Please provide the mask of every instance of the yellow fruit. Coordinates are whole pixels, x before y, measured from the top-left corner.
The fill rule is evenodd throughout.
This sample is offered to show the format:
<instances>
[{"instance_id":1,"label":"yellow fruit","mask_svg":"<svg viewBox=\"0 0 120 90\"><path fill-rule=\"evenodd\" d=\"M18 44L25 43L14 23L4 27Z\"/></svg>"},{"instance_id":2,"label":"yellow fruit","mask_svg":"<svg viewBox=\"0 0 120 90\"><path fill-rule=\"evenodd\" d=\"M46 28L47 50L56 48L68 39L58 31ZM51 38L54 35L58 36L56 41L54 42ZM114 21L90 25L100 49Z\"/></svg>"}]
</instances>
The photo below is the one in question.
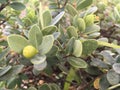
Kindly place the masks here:
<instances>
[{"instance_id":1,"label":"yellow fruit","mask_svg":"<svg viewBox=\"0 0 120 90\"><path fill-rule=\"evenodd\" d=\"M23 52L23 56L27 58L31 58L35 56L38 52L38 50L34 47L30 45L29 45L25 47L24 46Z\"/></svg>"}]
</instances>

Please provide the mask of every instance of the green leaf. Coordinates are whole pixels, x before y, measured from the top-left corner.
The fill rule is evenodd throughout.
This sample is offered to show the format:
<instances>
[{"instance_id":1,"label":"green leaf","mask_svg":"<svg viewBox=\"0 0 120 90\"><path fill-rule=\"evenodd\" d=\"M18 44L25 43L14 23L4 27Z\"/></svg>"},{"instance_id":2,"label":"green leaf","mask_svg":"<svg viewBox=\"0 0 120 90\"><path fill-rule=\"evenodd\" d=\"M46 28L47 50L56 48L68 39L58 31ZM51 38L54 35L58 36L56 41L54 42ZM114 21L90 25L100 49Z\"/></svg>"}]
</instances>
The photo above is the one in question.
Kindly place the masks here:
<instances>
[{"instance_id":1,"label":"green leaf","mask_svg":"<svg viewBox=\"0 0 120 90\"><path fill-rule=\"evenodd\" d=\"M16 87L18 79L15 77L13 77L8 80L7 81L7 88L10 89L14 89Z\"/></svg>"},{"instance_id":2,"label":"green leaf","mask_svg":"<svg viewBox=\"0 0 120 90\"><path fill-rule=\"evenodd\" d=\"M44 36L41 44L39 47L39 51L41 55L47 54L51 49L53 45L54 39L53 35L46 35L48 36Z\"/></svg>"},{"instance_id":3,"label":"green leaf","mask_svg":"<svg viewBox=\"0 0 120 90\"><path fill-rule=\"evenodd\" d=\"M86 14L89 15L87 14L92 14L96 12L98 9L96 6L94 6L90 8L86 11L85 15Z\"/></svg>"},{"instance_id":4,"label":"green leaf","mask_svg":"<svg viewBox=\"0 0 120 90\"><path fill-rule=\"evenodd\" d=\"M76 26L77 26L79 31L82 32L84 32L86 27L86 25L84 19L80 18L79 17L76 21Z\"/></svg>"},{"instance_id":5,"label":"green leaf","mask_svg":"<svg viewBox=\"0 0 120 90\"><path fill-rule=\"evenodd\" d=\"M30 18L26 17L24 19L23 17L23 22L25 26L29 26L32 25L32 22Z\"/></svg>"},{"instance_id":6,"label":"green leaf","mask_svg":"<svg viewBox=\"0 0 120 90\"><path fill-rule=\"evenodd\" d=\"M84 19L87 27L90 26L92 26L94 24L94 20L95 18L94 14L92 14L85 16Z\"/></svg>"},{"instance_id":7,"label":"green leaf","mask_svg":"<svg viewBox=\"0 0 120 90\"><path fill-rule=\"evenodd\" d=\"M70 39L72 37L78 38L78 36L77 29L73 26L69 26L67 29L67 33Z\"/></svg>"},{"instance_id":8,"label":"green leaf","mask_svg":"<svg viewBox=\"0 0 120 90\"><path fill-rule=\"evenodd\" d=\"M43 15L42 5L40 1L39 8L39 15L38 19L39 23L38 21L40 28L41 29L43 29L44 26Z\"/></svg>"},{"instance_id":9,"label":"green leaf","mask_svg":"<svg viewBox=\"0 0 120 90\"><path fill-rule=\"evenodd\" d=\"M111 70L107 72L107 79L111 85L115 85L119 83L120 79L119 79L120 77L118 76L120 75L115 72L116 71Z\"/></svg>"},{"instance_id":10,"label":"green leaf","mask_svg":"<svg viewBox=\"0 0 120 90\"><path fill-rule=\"evenodd\" d=\"M47 64L46 68L42 71L45 71L43 72L50 76L53 74L53 70L51 65Z\"/></svg>"},{"instance_id":11,"label":"green leaf","mask_svg":"<svg viewBox=\"0 0 120 90\"><path fill-rule=\"evenodd\" d=\"M120 19L120 14L116 7L114 7L114 12L115 18ZM117 20L116 19L116 21L117 21Z\"/></svg>"},{"instance_id":12,"label":"green leaf","mask_svg":"<svg viewBox=\"0 0 120 90\"><path fill-rule=\"evenodd\" d=\"M5 67L1 69L0 70L0 77L7 73L12 67L10 66L6 66L8 67Z\"/></svg>"},{"instance_id":13,"label":"green leaf","mask_svg":"<svg viewBox=\"0 0 120 90\"><path fill-rule=\"evenodd\" d=\"M43 15L43 19L44 27L48 26L48 24L49 26L52 20L52 17L50 11L49 12L48 10L44 12Z\"/></svg>"},{"instance_id":14,"label":"green leaf","mask_svg":"<svg viewBox=\"0 0 120 90\"><path fill-rule=\"evenodd\" d=\"M24 26L24 25L21 18L18 16L16 16L16 21L19 25Z\"/></svg>"},{"instance_id":15,"label":"green leaf","mask_svg":"<svg viewBox=\"0 0 120 90\"><path fill-rule=\"evenodd\" d=\"M38 90L34 87L31 87L27 90Z\"/></svg>"},{"instance_id":16,"label":"green leaf","mask_svg":"<svg viewBox=\"0 0 120 90\"><path fill-rule=\"evenodd\" d=\"M77 26L78 22L78 18L81 18L77 15L76 15L72 18L72 22L71 23L76 27L78 27L78 24Z\"/></svg>"},{"instance_id":17,"label":"green leaf","mask_svg":"<svg viewBox=\"0 0 120 90\"><path fill-rule=\"evenodd\" d=\"M58 64L59 69L64 73L67 74L68 73L68 69L62 64Z\"/></svg>"},{"instance_id":18,"label":"green leaf","mask_svg":"<svg viewBox=\"0 0 120 90\"><path fill-rule=\"evenodd\" d=\"M59 47L55 46L53 46L51 50L47 53L47 56L51 57L52 56L56 56L59 49Z\"/></svg>"},{"instance_id":19,"label":"green leaf","mask_svg":"<svg viewBox=\"0 0 120 90\"><path fill-rule=\"evenodd\" d=\"M23 65L28 66L32 65L32 64L29 59L28 59L24 57L23 57L18 61Z\"/></svg>"},{"instance_id":20,"label":"green leaf","mask_svg":"<svg viewBox=\"0 0 120 90\"><path fill-rule=\"evenodd\" d=\"M59 23L59 29L58 29L60 33L60 37L62 42L65 42L66 40L66 36L64 32L63 28Z\"/></svg>"},{"instance_id":21,"label":"green leaf","mask_svg":"<svg viewBox=\"0 0 120 90\"><path fill-rule=\"evenodd\" d=\"M57 84L53 83L51 84L49 84L51 88L51 90L61 90L59 86Z\"/></svg>"},{"instance_id":22,"label":"green leaf","mask_svg":"<svg viewBox=\"0 0 120 90\"><path fill-rule=\"evenodd\" d=\"M95 32L95 33L90 34L89 33L88 38L95 38L99 37L101 33L99 32Z\"/></svg>"},{"instance_id":23,"label":"green leaf","mask_svg":"<svg viewBox=\"0 0 120 90\"><path fill-rule=\"evenodd\" d=\"M103 46L112 47L110 48L120 49L120 46L112 43L108 43L103 41L97 41L98 43L98 45Z\"/></svg>"},{"instance_id":24,"label":"green leaf","mask_svg":"<svg viewBox=\"0 0 120 90\"><path fill-rule=\"evenodd\" d=\"M50 10L51 9L59 8L58 7L57 3L53 0L54 1L50 1L49 6Z\"/></svg>"},{"instance_id":25,"label":"green leaf","mask_svg":"<svg viewBox=\"0 0 120 90\"><path fill-rule=\"evenodd\" d=\"M41 55L36 55L35 57L31 59L31 63L34 64L39 64L43 63L46 59L46 56L45 55L39 56Z\"/></svg>"},{"instance_id":26,"label":"green leaf","mask_svg":"<svg viewBox=\"0 0 120 90\"><path fill-rule=\"evenodd\" d=\"M36 24L32 26L28 34L30 44L31 44L36 48L38 49L39 46L42 42L42 33L38 25L37 26Z\"/></svg>"},{"instance_id":27,"label":"green leaf","mask_svg":"<svg viewBox=\"0 0 120 90\"><path fill-rule=\"evenodd\" d=\"M106 51L102 51L100 54L104 57L104 62L110 65L113 65L115 62L114 57L113 59L112 55L109 55L111 54Z\"/></svg>"},{"instance_id":28,"label":"green leaf","mask_svg":"<svg viewBox=\"0 0 120 90\"><path fill-rule=\"evenodd\" d=\"M120 48L116 48L115 50L116 50L119 55L120 55Z\"/></svg>"},{"instance_id":29,"label":"green leaf","mask_svg":"<svg viewBox=\"0 0 120 90\"><path fill-rule=\"evenodd\" d=\"M98 45L97 41L95 40L86 40L82 42L83 46L83 50L82 54L85 55L91 54L93 51L97 49Z\"/></svg>"},{"instance_id":30,"label":"green leaf","mask_svg":"<svg viewBox=\"0 0 120 90\"><path fill-rule=\"evenodd\" d=\"M28 43L27 38L26 40L23 36L12 34L14 35L9 35L7 38L8 44L10 48L16 52L21 53L24 47L28 45Z\"/></svg>"},{"instance_id":31,"label":"green leaf","mask_svg":"<svg viewBox=\"0 0 120 90\"><path fill-rule=\"evenodd\" d=\"M105 69L108 69L109 68L107 64L103 61L97 58L93 58L91 64L93 66Z\"/></svg>"},{"instance_id":32,"label":"green leaf","mask_svg":"<svg viewBox=\"0 0 120 90\"><path fill-rule=\"evenodd\" d=\"M86 27L85 31L83 32L86 34L90 34L100 31L100 27L97 25L93 24L92 26Z\"/></svg>"},{"instance_id":33,"label":"green leaf","mask_svg":"<svg viewBox=\"0 0 120 90\"><path fill-rule=\"evenodd\" d=\"M87 68L87 63L83 60L79 58L71 57L70 58L69 56L68 61L70 64L72 66L77 69L82 68Z\"/></svg>"},{"instance_id":34,"label":"green leaf","mask_svg":"<svg viewBox=\"0 0 120 90\"><path fill-rule=\"evenodd\" d=\"M55 56L53 57L48 57L47 60L48 64L51 66L57 65L59 62L58 58Z\"/></svg>"},{"instance_id":35,"label":"green leaf","mask_svg":"<svg viewBox=\"0 0 120 90\"><path fill-rule=\"evenodd\" d=\"M117 55L115 58L116 63L120 63L120 55Z\"/></svg>"},{"instance_id":36,"label":"green leaf","mask_svg":"<svg viewBox=\"0 0 120 90\"><path fill-rule=\"evenodd\" d=\"M101 90L107 90L110 85L105 75L103 76L102 76L99 83L100 89Z\"/></svg>"},{"instance_id":37,"label":"green leaf","mask_svg":"<svg viewBox=\"0 0 120 90\"><path fill-rule=\"evenodd\" d=\"M0 84L1 89L5 90L3 89L6 89L4 87L6 83L5 81L1 81Z\"/></svg>"},{"instance_id":38,"label":"green leaf","mask_svg":"<svg viewBox=\"0 0 120 90\"><path fill-rule=\"evenodd\" d=\"M44 60L44 61L38 64L34 64L34 68L35 70L40 71L46 68L47 64L46 60Z\"/></svg>"},{"instance_id":39,"label":"green leaf","mask_svg":"<svg viewBox=\"0 0 120 90\"><path fill-rule=\"evenodd\" d=\"M50 26L45 27L42 31L43 35L47 35L52 34L57 30L57 27L52 25Z\"/></svg>"},{"instance_id":40,"label":"green leaf","mask_svg":"<svg viewBox=\"0 0 120 90\"><path fill-rule=\"evenodd\" d=\"M9 6L14 9L17 10L19 10L20 11L25 9L25 5L19 2L12 2Z\"/></svg>"},{"instance_id":41,"label":"green leaf","mask_svg":"<svg viewBox=\"0 0 120 90\"><path fill-rule=\"evenodd\" d=\"M61 90L59 86L57 84L53 83L49 84L51 88L51 90Z\"/></svg>"},{"instance_id":42,"label":"green leaf","mask_svg":"<svg viewBox=\"0 0 120 90\"><path fill-rule=\"evenodd\" d=\"M68 82L65 82L64 87L64 89L62 90L69 90L70 84L69 82L72 82L73 79L74 81L75 75L75 70L73 70L72 67L69 71L68 75L67 73L66 81L70 81Z\"/></svg>"},{"instance_id":43,"label":"green leaf","mask_svg":"<svg viewBox=\"0 0 120 90\"><path fill-rule=\"evenodd\" d=\"M75 40L73 48L73 55L77 57L80 57L82 53L83 47L82 49L82 44L80 40Z\"/></svg>"},{"instance_id":44,"label":"green leaf","mask_svg":"<svg viewBox=\"0 0 120 90\"><path fill-rule=\"evenodd\" d=\"M40 73L40 71L34 68L33 67L32 71L35 76L38 76Z\"/></svg>"},{"instance_id":45,"label":"green leaf","mask_svg":"<svg viewBox=\"0 0 120 90\"><path fill-rule=\"evenodd\" d=\"M59 32L55 32L51 35L53 35L55 40L57 40L60 36L60 32L58 31Z\"/></svg>"},{"instance_id":46,"label":"green leaf","mask_svg":"<svg viewBox=\"0 0 120 90\"><path fill-rule=\"evenodd\" d=\"M8 45L7 41L3 40L4 41L0 41L0 45L3 46L8 46Z\"/></svg>"},{"instance_id":47,"label":"green leaf","mask_svg":"<svg viewBox=\"0 0 120 90\"><path fill-rule=\"evenodd\" d=\"M3 52L0 53L0 61L3 60L3 59L7 54L9 52L9 48L6 49L1 51Z\"/></svg>"},{"instance_id":48,"label":"green leaf","mask_svg":"<svg viewBox=\"0 0 120 90\"><path fill-rule=\"evenodd\" d=\"M93 1L94 0L80 0L77 6L77 10L80 10L85 8L91 5Z\"/></svg>"},{"instance_id":49,"label":"green leaf","mask_svg":"<svg viewBox=\"0 0 120 90\"><path fill-rule=\"evenodd\" d=\"M3 49L1 48L0 48L0 52L1 54Z\"/></svg>"},{"instance_id":50,"label":"green leaf","mask_svg":"<svg viewBox=\"0 0 120 90\"><path fill-rule=\"evenodd\" d=\"M53 68L52 67L56 66L59 62L58 58L55 56L53 56L49 57L48 55L46 62L47 60L47 64L48 63L46 68L44 70L45 73L51 76L53 73Z\"/></svg>"},{"instance_id":51,"label":"green leaf","mask_svg":"<svg viewBox=\"0 0 120 90\"><path fill-rule=\"evenodd\" d=\"M112 64L114 65L112 66L114 71L119 74L120 74L120 63L114 63L116 64Z\"/></svg>"},{"instance_id":52,"label":"green leaf","mask_svg":"<svg viewBox=\"0 0 120 90\"><path fill-rule=\"evenodd\" d=\"M93 75L99 75L103 73L99 70L99 68L92 66L88 66L85 70L88 74Z\"/></svg>"},{"instance_id":53,"label":"green leaf","mask_svg":"<svg viewBox=\"0 0 120 90\"><path fill-rule=\"evenodd\" d=\"M0 3L3 4L7 2L7 0L0 0Z\"/></svg>"},{"instance_id":54,"label":"green leaf","mask_svg":"<svg viewBox=\"0 0 120 90\"><path fill-rule=\"evenodd\" d=\"M13 66L12 69L10 69L7 73L0 77L0 81L4 81L7 80L21 72L21 71L24 66L22 65L15 65L17 66Z\"/></svg>"},{"instance_id":55,"label":"green leaf","mask_svg":"<svg viewBox=\"0 0 120 90\"><path fill-rule=\"evenodd\" d=\"M66 13L63 11L61 12L52 20L51 25L53 25L57 24L64 15Z\"/></svg>"},{"instance_id":56,"label":"green leaf","mask_svg":"<svg viewBox=\"0 0 120 90\"><path fill-rule=\"evenodd\" d=\"M40 86L38 90L51 90L51 87L47 84L42 84L44 85Z\"/></svg>"},{"instance_id":57,"label":"green leaf","mask_svg":"<svg viewBox=\"0 0 120 90\"><path fill-rule=\"evenodd\" d=\"M66 7L65 7L68 12L71 16L75 16L78 12L77 11L72 5L68 4L67 3Z\"/></svg>"},{"instance_id":58,"label":"green leaf","mask_svg":"<svg viewBox=\"0 0 120 90\"><path fill-rule=\"evenodd\" d=\"M0 20L4 20L6 17L2 14L0 14Z\"/></svg>"},{"instance_id":59,"label":"green leaf","mask_svg":"<svg viewBox=\"0 0 120 90\"><path fill-rule=\"evenodd\" d=\"M65 51L67 55L68 55L72 54L73 50L73 47L75 42L75 38L73 36L68 42L66 45L66 47Z\"/></svg>"},{"instance_id":60,"label":"green leaf","mask_svg":"<svg viewBox=\"0 0 120 90\"><path fill-rule=\"evenodd\" d=\"M99 41L108 42L108 38L102 37L104 38L100 38L98 39L98 43L99 45Z\"/></svg>"}]
</instances>

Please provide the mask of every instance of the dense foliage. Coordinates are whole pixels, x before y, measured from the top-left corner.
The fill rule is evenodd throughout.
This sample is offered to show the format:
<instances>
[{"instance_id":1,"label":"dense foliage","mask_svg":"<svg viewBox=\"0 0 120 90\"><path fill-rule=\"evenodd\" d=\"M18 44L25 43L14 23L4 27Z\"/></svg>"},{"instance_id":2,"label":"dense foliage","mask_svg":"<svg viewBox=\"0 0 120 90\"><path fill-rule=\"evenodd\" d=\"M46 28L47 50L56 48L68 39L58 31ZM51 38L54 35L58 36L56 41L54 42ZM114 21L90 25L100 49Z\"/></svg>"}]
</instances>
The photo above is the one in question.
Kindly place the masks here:
<instances>
[{"instance_id":1,"label":"dense foliage","mask_svg":"<svg viewBox=\"0 0 120 90\"><path fill-rule=\"evenodd\" d=\"M7 90L95 90L120 90L120 28L120 0L0 0L0 89Z\"/></svg>"}]
</instances>

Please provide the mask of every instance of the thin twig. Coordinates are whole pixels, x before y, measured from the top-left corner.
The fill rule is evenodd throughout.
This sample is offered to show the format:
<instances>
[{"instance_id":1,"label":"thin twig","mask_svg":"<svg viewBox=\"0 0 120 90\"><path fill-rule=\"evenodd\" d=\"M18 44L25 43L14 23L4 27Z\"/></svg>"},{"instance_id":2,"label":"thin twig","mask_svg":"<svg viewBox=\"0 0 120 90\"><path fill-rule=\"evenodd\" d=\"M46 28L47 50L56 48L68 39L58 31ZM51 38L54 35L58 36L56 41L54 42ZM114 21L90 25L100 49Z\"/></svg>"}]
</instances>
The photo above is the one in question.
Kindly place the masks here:
<instances>
[{"instance_id":1,"label":"thin twig","mask_svg":"<svg viewBox=\"0 0 120 90\"><path fill-rule=\"evenodd\" d=\"M57 0L58 9L60 9L60 4L59 0Z\"/></svg>"},{"instance_id":2,"label":"thin twig","mask_svg":"<svg viewBox=\"0 0 120 90\"><path fill-rule=\"evenodd\" d=\"M1 25L5 23L6 21L7 20L3 20L0 24Z\"/></svg>"},{"instance_id":3,"label":"thin twig","mask_svg":"<svg viewBox=\"0 0 120 90\"><path fill-rule=\"evenodd\" d=\"M8 5L10 4L10 0L7 0L9 1L5 4L2 4L0 7L0 12ZM1 21L0 25L4 24L6 21L7 20L2 20L4 21Z\"/></svg>"},{"instance_id":4,"label":"thin twig","mask_svg":"<svg viewBox=\"0 0 120 90\"><path fill-rule=\"evenodd\" d=\"M63 6L64 8L68 2L68 0L66 0Z\"/></svg>"},{"instance_id":5,"label":"thin twig","mask_svg":"<svg viewBox=\"0 0 120 90\"><path fill-rule=\"evenodd\" d=\"M6 4L2 4L0 7L0 13L8 4L9 6L10 2L9 0Z\"/></svg>"},{"instance_id":6,"label":"thin twig","mask_svg":"<svg viewBox=\"0 0 120 90\"><path fill-rule=\"evenodd\" d=\"M94 80L94 79L91 81L90 82L78 87L77 90L84 90L89 87Z\"/></svg>"},{"instance_id":7,"label":"thin twig","mask_svg":"<svg viewBox=\"0 0 120 90\"><path fill-rule=\"evenodd\" d=\"M20 72L23 73L32 69L33 67L34 66L30 66L25 68Z\"/></svg>"}]
</instances>

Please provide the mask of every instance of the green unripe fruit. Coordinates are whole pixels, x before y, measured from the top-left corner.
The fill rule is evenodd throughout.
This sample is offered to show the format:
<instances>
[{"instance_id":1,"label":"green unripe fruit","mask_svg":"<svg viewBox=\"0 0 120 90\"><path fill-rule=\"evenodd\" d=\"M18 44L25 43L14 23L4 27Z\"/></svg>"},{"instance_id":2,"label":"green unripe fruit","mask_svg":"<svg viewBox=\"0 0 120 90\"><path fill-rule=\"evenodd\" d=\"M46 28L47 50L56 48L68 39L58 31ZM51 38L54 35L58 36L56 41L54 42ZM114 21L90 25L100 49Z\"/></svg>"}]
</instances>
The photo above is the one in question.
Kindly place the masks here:
<instances>
[{"instance_id":1,"label":"green unripe fruit","mask_svg":"<svg viewBox=\"0 0 120 90\"><path fill-rule=\"evenodd\" d=\"M77 21L77 23L76 23L79 31L81 32L85 31L86 25L84 19L80 18L78 18Z\"/></svg>"},{"instance_id":2,"label":"green unripe fruit","mask_svg":"<svg viewBox=\"0 0 120 90\"><path fill-rule=\"evenodd\" d=\"M34 47L30 45L29 45L25 47L24 46L23 52L23 56L26 58L31 58L35 56L38 52L38 50Z\"/></svg>"},{"instance_id":3,"label":"green unripe fruit","mask_svg":"<svg viewBox=\"0 0 120 90\"><path fill-rule=\"evenodd\" d=\"M78 36L77 29L73 26L69 26L67 29L67 33L70 38L73 37L78 38Z\"/></svg>"},{"instance_id":4,"label":"green unripe fruit","mask_svg":"<svg viewBox=\"0 0 120 90\"><path fill-rule=\"evenodd\" d=\"M95 16L92 14L85 16L84 18L86 25L86 26L90 26L94 24L94 22Z\"/></svg>"},{"instance_id":5,"label":"green unripe fruit","mask_svg":"<svg viewBox=\"0 0 120 90\"><path fill-rule=\"evenodd\" d=\"M75 40L73 48L73 55L77 57L80 57L82 53L82 44L80 40Z\"/></svg>"}]
</instances>

